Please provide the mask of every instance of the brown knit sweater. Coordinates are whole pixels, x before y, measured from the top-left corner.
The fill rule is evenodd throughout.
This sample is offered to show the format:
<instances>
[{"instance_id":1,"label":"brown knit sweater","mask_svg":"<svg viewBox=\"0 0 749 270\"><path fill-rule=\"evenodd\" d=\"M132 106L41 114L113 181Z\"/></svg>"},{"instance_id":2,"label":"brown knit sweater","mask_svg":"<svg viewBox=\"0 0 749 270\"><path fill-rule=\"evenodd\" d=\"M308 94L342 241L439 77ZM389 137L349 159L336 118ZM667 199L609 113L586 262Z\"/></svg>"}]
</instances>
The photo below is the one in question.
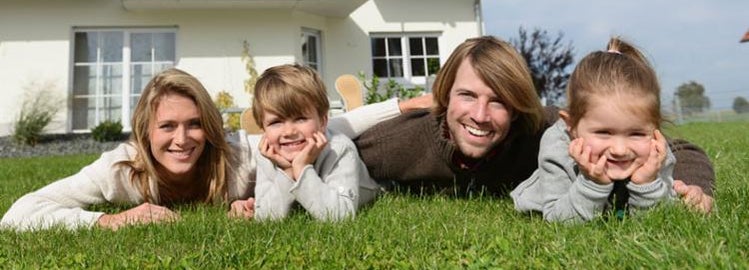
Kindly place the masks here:
<instances>
[{"instance_id":1,"label":"brown knit sweater","mask_svg":"<svg viewBox=\"0 0 749 270\"><path fill-rule=\"evenodd\" d=\"M518 184L530 176L537 167L537 159L540 139L545 129L552 125L558 118L558 109L554 107L546 107L544 128L535 134L519 134L511 132L505 140L488 154L485 158L478 161L469 169L464 169L454 163L456 155L460 155L454 144L445 136L444 115L435 116L427 110L417 110L383 122L369 129L355 140L358 150L372 177L382 183L390 181L414 188L422 187L451 188L460 193L467 191L487 191L494 195L505 195ZM710 161L701 149L683 140L673 140L671 146L677 159L674 177L686 183L702 187L706 194L712 195L712 189L715 177Z\"/></svg>"}]
</instances>

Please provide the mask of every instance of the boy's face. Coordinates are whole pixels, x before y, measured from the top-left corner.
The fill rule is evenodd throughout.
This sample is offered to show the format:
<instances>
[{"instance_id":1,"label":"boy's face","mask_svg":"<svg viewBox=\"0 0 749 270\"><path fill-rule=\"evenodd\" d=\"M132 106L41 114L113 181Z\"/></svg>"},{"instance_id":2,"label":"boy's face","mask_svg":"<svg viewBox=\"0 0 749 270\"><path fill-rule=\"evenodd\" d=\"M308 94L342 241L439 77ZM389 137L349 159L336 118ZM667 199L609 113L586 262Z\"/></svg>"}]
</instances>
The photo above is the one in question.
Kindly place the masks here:
<instances>
[{"instance_id":1,"label":"boy's face","mask_svg":"<svg viewBox=\"0 0 749 270\"><path fill-rule=\"evenodd\" d=\"M606 173L610 179L625 179L631 176L625 173L634 165L636 160L643 162L647 160L650 153L655 125L647 117L628 110L627 106L647 106L636 98L632 98L628 100L631 104L622 104L622 101L609 98L594 98L584 116L580 119L576 128L569 130L574 138L583 138L586 146L591 147L591 160L596 161L602 156L606 156Z\"/></svg>"},{"instance_id":2,"label":"boy's face","mask_svg":"<svg viewBox=\"0 0 749 270\"><path fill-rule=\"evenodd\" d=\"M316 111L312 108L305 110L304 115L294 118L288 118L277 115L265 110L262 123L266 139L271 147L283 158L292 161L304 148L307 144L307 138L314 138L313 134L317 132L325 132L327 121L327 117L320 117Z\"/></svg>"}]
</instances>

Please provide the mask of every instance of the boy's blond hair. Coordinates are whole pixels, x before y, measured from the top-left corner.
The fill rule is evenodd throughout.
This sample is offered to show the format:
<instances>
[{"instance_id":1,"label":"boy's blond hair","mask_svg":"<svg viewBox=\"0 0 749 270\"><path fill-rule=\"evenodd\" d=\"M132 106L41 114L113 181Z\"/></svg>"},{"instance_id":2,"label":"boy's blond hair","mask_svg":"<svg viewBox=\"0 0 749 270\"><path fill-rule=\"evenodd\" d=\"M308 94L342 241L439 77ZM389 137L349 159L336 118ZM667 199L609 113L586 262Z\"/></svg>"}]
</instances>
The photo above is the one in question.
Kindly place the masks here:
<instances>
[{"instance_id":1,"label":"boy's blond hair","mask_svg":"<svg viewBox=\"0 0 749 270\"><path fill-rule=\"evenodd\" d=\"M253 102L253 115L258 126L263 127L263 120L265 112L267 111L285 118L294 118L303 116L306 111L313 109L321 119L326 119L329 108L329 103L325 86L316 71L310 68L296 64L287 64L272 67L264 71L258 80L255 86L255 92Z\"/></svg>"}]
</instances>

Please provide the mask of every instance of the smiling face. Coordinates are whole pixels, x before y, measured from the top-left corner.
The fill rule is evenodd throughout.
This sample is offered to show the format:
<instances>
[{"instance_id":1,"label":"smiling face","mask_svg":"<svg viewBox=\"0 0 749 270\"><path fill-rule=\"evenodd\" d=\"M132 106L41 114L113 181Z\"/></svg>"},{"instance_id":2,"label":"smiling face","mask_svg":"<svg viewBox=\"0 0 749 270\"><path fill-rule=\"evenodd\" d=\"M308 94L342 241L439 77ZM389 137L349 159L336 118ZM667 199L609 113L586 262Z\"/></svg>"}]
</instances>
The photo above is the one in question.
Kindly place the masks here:
<instances>
[{"instance_id":1,"label":"smiling face","mask_svg":"<svg viewBox=\"0 0 749 270\"><path fill-rule=\"evenodd\" d=\"M185 96L171 93L161 97L150 125L149 134L151 153L156 161L156 169L162 177L167 177L173 180L190 179L196 170L196 165L205 147L206 137L200 121L200 112L194 101Z\"/></svg>"},{"instance_id":2,"label":"smiling face","mask_svg":"<svg viewBox=\"0 0 749 270\"><path fill-rule=\"evenodd\" d=\"M457 71L455 79L450 91L446 115L446 120L451 137L456 145L463 155L474 159L484 157L492 148L501 143L508 133L512 122L512 112L502 102L494 91L483 82L481 78L477 75L468 58L466 58L460 65Z\"/></svg>"},{"instance_id":3,"label":"smiling face","mask_svg":"<svg viewBox=\"0 0 749 270\"><path fill-rule=\"evenodd\" d=\"M583 138L586 146L591 146L591 156L594 161L602 156L606 156L606 172L610 179L625 179L631 176L624 173L638 160L645 163L649 155L654 132L656 126L645 114L632 109L646 106L647 102L637 97L626 97L627 105L620 99L601 97L593 97L584 115L575 127L569 130L574 138Z\"/></svg>"},{"instance_id":4,"label":"smiling face","mask_svg":"<svg viewBox=\"0 0 749 270\"><path fill-rule=\"evenodd\" d=\"M309 108L300 116L294 117L283 117L275 114L267 110L264 110L262 124L264 131L264 135L268 141L269 145L282 157L287 160L292 161L304 148L307 144L307 138L313 138L313 134L317 132L324 132L326 128L327 118L319 116L316 110Z\"/></svg>"}]
</instances>

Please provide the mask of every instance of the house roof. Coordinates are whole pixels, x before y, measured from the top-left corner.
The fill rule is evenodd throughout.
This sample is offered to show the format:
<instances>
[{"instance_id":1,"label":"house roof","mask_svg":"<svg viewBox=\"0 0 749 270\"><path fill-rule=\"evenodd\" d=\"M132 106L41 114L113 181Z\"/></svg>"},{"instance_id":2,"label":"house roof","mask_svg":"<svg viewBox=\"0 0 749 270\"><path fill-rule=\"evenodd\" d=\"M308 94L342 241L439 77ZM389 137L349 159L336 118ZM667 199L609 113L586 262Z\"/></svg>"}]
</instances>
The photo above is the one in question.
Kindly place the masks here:
<instances>
[{"instance_id":1,"label":"house roof","mask_svg":"<svg viewBox=\"0 0 749 270\"><path fill-rule=\"evenodd\" d=\"M139 10L176 9L263 9L283 9L298 10L326 16L345 17L368 0L121 0L122 4L125 9L135 11Z\"/></svg>"},{"instance_id":2,"label":"house roof","mask_svg":"<svg viewBox=\"0 0 749 270\"><path fill-rule=\"evenodd\" d=\"M744 35L740 41L740 43L747 42L749 42L749 31L747 31Z\"/></svg>"}]
</instances>

